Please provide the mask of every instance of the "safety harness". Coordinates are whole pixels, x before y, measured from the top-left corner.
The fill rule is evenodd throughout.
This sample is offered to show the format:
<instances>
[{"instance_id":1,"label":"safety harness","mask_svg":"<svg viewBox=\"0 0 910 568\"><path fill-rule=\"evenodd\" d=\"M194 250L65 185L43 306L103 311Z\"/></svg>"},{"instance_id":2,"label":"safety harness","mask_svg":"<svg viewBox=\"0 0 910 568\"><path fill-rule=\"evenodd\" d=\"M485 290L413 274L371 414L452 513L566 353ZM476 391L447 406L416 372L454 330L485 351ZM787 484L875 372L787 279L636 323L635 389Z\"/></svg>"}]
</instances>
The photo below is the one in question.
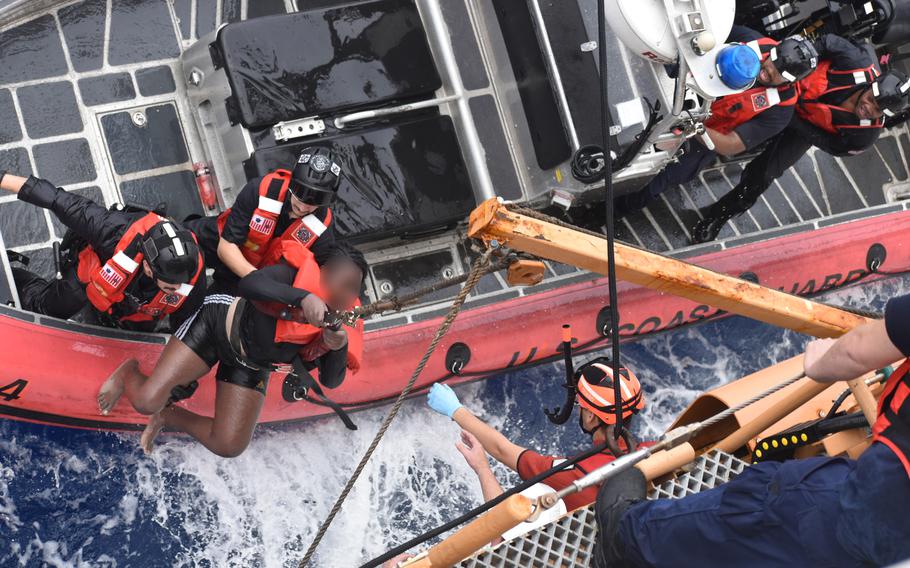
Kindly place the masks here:
<instances>
[{"instance_id":1,"label":"safety harness","mask_svg":"<svg viewBox=\"0 0 910 568\"><path fill-rule=\"evenodd\" d=\"M103 313L112 315L115 306L126 299L126 290L140 272L143 260L142 241L146 233L153 227L166 219L155 213L148 213L130 226L118 242L113 256L103 264L94 249L89 245L79 251L77 273L78 279L85 285L87 298L96 309ZM204 267L204 263L200 254L198 261L198 268L191 282L182 284L174 294L167 294L160 290L150 301L139 306L136 312L118 317L122 321L141 322L156 321L178 310L192 291Z\"/></svg>"},{"instance_id":2,"label":"safety harness","mask_svg":"<svg viewBox=\"0 0 910 568\"><path fill-rule=\"evenodd\" d=\"M325 221L321 221L315 215L308 215L296 221L289 226L278 240L273 239L288 191L292 175L289 170L279 169L265 176L260 183L258 204L250 219L247 239L241 249L244 258L257 268L276 263L281 254L281 249L290 246L302 246L310 249L332 222L332 210L328 211ZM223 233L224 227L231 212L230 208L219 216L217 221L219 234Z\"/></svg>"},{"instance_id":3,"label":"safety harness","mask_svg":"<svg viewBox=\"0 0 910 568\"><path fill-rule=\"evenodd\" d=\"M800 93L797 109L799 116L821 129L833 134L838 134L841 130L849 129L881 128L885 125L883 119L870 120L858 118L855 113L837 105L821 102L822 98L833 93L844 91L852 91L873 84L881 74L874 63L867 67L850 70L831 70L832 61L822 61L814 72L799 83Z\"/></svg>"},{"instance_id":4,"label":"safety harness","mask_svg":"<svg viewBox=\"0 0 910 568\"><path fill-rule=\"evenodd\" d=\"M788 83L777 87L765 87L760 85L737 94L728 95L718 99L711 105L712 115L704 123L706 127L724 134L732 133L738 126L750 121L763 112L776 106L788 107L796 105L799 98L799 85L792 83ZM770 38L762 38L746 44L757 52L762 61L768 58L771 51L780 43Z\"/></svg>"},{"instance_id":5,"label":"safety harness","mask_svg":"<svg viewBox=\"0 0 910 568\"><path fill-rule=\"evenodd\" d=\"M910 477L910 399L910 357L888 378L888 380L879 402L878 417L873 427L873 439L886 445L897 455Z\"/></svg>"}]
</instances>

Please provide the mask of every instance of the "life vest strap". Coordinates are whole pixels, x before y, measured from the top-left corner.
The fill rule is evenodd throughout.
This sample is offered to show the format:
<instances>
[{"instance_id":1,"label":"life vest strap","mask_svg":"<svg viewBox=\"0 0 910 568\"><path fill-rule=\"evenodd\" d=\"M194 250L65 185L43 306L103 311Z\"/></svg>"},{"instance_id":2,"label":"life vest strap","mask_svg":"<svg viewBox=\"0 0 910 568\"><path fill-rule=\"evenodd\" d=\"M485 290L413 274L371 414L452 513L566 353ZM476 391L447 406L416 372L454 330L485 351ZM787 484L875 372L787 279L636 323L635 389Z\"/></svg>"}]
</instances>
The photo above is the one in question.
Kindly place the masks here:
<instances>
[{"instance_id":1,"label":"life vest strap","mask_svg":"<svg viewBox=\"0 0 910 568\"><path fill-rule=\"evenodd\" d=\"M354 431L359 429L347 413L339 404L327 397L318 382L312 376L301 359L298 355L292 362L294 373L288 374L285 380L283 391L284 399L290 402L302 400L332 409L348 429ZM316 399L310 396L310 391L316 395Z\"/></svg>"}]
</instances>

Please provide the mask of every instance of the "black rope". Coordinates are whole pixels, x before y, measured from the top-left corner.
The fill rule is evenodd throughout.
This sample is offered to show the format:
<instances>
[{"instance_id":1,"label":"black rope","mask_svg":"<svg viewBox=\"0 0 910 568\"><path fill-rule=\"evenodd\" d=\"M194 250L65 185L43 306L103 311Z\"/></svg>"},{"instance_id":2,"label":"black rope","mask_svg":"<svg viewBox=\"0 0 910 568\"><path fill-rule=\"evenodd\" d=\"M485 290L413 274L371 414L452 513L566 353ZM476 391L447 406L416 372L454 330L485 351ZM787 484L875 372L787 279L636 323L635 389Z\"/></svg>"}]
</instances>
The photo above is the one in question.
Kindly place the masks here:
<instances>
[{"instance_id":1,"label":"black rope","mask_svg":"<svg viewBox=\"0 0 910 568\"><path fill-rule=\"evenodd\" d=\"M512 496L579 462L595 455L607 449L607 443L604 442L593 447L527 480L485 503L471 510L457 518L436 528L426 532L363 564L360 568L374 568L400 554L404 553L428 540L455 528L460 525L487 511Z\"/></svg>"},{"instance_id":2,"label":"black rope","mask_svg":"<svg viewBox=\"0 0 910 568\"><path fill-rule=\"evenodd\" d=\"M599 0L598 5L598 38L600 74L600 86L602 121L602 131L604 154L604 180L606 227L608 246L608 273L609 301L611 313L611 324L610 335L611 339L614 399L616 403L616 415L615 436L617 440L621 437L623 429L621 377L620 372L621 367L618 300L615 261L615 227L612 178L613 170L610 129L611 118L607 85L608 77L606 19L606 0Z\"/></svg>"}]
</instances>

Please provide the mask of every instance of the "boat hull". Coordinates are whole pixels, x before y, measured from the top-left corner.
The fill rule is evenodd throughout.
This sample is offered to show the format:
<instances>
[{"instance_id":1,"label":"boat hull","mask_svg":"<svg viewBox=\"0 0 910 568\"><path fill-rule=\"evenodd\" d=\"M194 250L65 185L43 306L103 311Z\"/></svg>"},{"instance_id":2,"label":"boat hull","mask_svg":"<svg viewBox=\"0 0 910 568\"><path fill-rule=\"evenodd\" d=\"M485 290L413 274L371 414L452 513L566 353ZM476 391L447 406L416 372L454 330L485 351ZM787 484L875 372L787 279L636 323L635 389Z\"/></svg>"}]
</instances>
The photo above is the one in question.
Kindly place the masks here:
<instances>
[{"instance_id":1,"label":"boat hull","mask_svg":"<svg viewBox=\"0 0 910 568\"><path fill-rule=\"evenodd\" d=\"M134 412L125 399L107 416L99 415L95 397L101 382L124 360L135 356L144 372L150 373L167 340L160 336L140 336L72 324L4 308L0 315L0 336L4 351L0 373L0 417L68 427L110 430L131 430L143 427L147 418ZM442 378L454 385L560 357L561 325L571 323L579 352L605 346L602 329L607 311L607 281L602 277L540 291L531 287L519 298L464 309L418 379L415 394ZM910 249L903 238L910 230L910 212L900 211L747 244L687 259L722 273L753 278L770 287L806 296L910 270ZM355 410L384 403L397 397L433 337L441 318L366 333L363 369L328 395L346 407ZM622 337L631 340L725 315L713 308L656 291L620 283L620 316ZM330 414L330 409L303 401L288 402L282 396L283 375L274 374L270 383L261 417L262 423L287 423ZM182 404L191 410L209 415L214 403L215 382L211 374L201 380L196 396ZM869 251L880 251L882 246L888 255L879 274L868 272ZM450 366L458 360L461 364L454 375Z\"/></svg>"}]
</instances>

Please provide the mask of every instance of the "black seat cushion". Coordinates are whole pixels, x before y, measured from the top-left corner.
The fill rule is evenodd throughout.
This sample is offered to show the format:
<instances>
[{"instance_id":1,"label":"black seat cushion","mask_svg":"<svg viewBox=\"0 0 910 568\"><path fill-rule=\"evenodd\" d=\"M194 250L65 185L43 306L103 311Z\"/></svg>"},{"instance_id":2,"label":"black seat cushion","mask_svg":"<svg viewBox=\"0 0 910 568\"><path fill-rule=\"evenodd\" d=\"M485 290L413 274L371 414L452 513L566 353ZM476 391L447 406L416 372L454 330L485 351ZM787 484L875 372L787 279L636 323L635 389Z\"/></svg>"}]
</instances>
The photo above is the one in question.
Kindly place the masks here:
<instances>
[{"instance_id":1,"label":"black seat cushion","mask_svg":"<svg viewBox=\"0 0 910 568\"><path fill-rule=\"evenodd\" d=\"M325 8L253 19L227 25L219 33L212 49L216 64L223 64L234 95L227 101L231 120L252 129L270 126L278 122L316 115L326 115L367 106L376 107L391 102L432 95L441 85L419 14L413 0L377 0L332 8Z\"/></svg>"}]
</instances>

